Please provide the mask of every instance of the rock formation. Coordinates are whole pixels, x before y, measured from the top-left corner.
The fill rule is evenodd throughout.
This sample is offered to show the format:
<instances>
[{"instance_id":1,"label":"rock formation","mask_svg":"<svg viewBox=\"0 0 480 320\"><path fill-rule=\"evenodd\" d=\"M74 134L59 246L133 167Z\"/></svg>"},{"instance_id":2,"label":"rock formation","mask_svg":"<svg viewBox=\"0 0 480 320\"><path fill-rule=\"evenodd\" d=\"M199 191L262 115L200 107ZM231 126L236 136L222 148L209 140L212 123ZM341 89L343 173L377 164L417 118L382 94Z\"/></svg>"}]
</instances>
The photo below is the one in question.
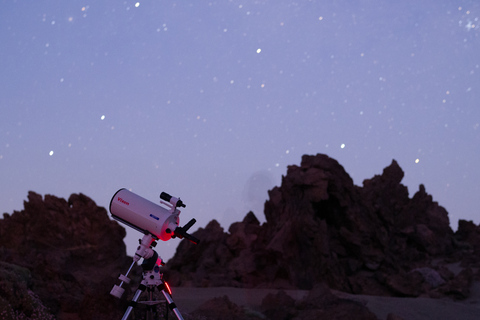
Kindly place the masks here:
<instances>
[{"instance_id":1,"label":"rock formation","mask_svg":"<svg viewBox=\"0 0 480 320\"><path fill-rule=\"evenodd\" d=\"M380 175L364 181L363 187L356 186L340 164L326 155L303 156L300 166L289 166L280 186L272 189L265 204L266 223L261 225L253 213L249 212L241 222L233 223L226 233L216 220L192 234L202 241L196 246L187 241L180 242L175 255L167 264L164 275L172 286L228 286L251 288L304 289L312 290L304 300L294 302L281 291L266 298L262 305L262 313L270 319L311 319L321 317L332 319L347 319L350 314L357 314L359 319L374 319L366 307L354 302L333 296L331 290L360 294L406 297L424 296L463 299L468 296L472 280L479 280L480 254L480 226L461 220L456 233L450 227L447 212L432 199L423 186L410 198L406 187L402 185L403 171L394 160ZM107 211L82 194L73 194L66 200L47 195L43 197L31 191L23 209L0 218L0 319L120 319L126 309L125 300L114 299L109 293L119 274L127 270L131 262L124 245L125 229L116 222L109 219ZM233 304L226 298L218 298L209 302L186 319L220 318L251 319L259 315L254 313L246 314L244 309ZM124 296L130 298L138 283L131 283ZM135 267L131 274L132 279L141 278ZM216 315L208 314L212 307L218 311ZM399 318L392 314L389 319Z\"/></svg>"},{"instance_id":2,"label":"rock formation","mask_svg":"<svg viewBox=\"0 0 480 320\"><path fill-rule=\"evenodd\" d=\"M132 260L126 256L126 250L123 240L125 236L125 229L109 219L105 209L97 206L91 199L82 194L73 194L67 201L47 194L45 198L31 191L22 211L4 215L4 219L0 220L0 304L4 317L8 319L7 314L18 314L11 319L21 318L44 319L62 318L69 319L104 319L121 318L122 314L117 300L109 295L109 291L116 282L119 274L127 269Z\"/></svg>"},{"instance_id":3,"label":"rock formation","mask_svg":"<svg viewBox=\"0 0 480 320\"><path fill-rule=\"evenodd\" d=\"M197 247L187 242L181 242L175 255L167 264L170 282L175 285L194 286L226 286L312 289L315 284L324 283L333 289L351 293L392 296L450 296L463 299L468 293L468 288L475 275L470 268L479 266L480 249L479 228L472 223L461 221L456 235L452 232L446 210L434 202L423 186L410 198L406 187L401 183L404 173L395 160L379 175L364 181L363 187L355 186L351 178L337 161L325 155L303 156L300 166L289 166L280 186L269 191L269 198L265 204L266 223L261 225L252 212L248 213L242 222L232 224L227 233L215 220L193 234L203 241ZM465 261L464 271L457 275L447 268L448 262Z\"/></svg>"}]
</instances>

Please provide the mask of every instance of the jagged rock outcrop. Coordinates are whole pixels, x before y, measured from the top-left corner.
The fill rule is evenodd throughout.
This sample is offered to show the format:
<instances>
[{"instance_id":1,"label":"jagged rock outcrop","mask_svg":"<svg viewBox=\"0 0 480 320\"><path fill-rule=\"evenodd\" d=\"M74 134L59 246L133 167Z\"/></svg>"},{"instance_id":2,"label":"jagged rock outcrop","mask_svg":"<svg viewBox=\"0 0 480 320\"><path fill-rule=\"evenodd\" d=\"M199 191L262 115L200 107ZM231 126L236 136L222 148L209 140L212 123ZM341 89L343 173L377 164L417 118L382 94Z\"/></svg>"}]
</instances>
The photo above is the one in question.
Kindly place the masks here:
<instances>
[{"instance_id":1,"label":"jagged rock outcrop","mask_svg":"<svg viewBox=\"0 0 480 320\"><path fill-rule=\"evenodd\" d=\"M29 192L28 199L24 204L24 210L15 212L11 215L4 213L4 219L0 220L0 280L0 296L4 299L1 305L4 312L17 312L26 318L49 319L48 315L60 319L110 319L114 317L121 317L124 306L119 306L119 302L109 295L110 288L117 282L118 275L126 270L132 261L126 255L126 249L123 240L126 230L116 222L110 220L105 209L97 206L94 201L82 194L72 194L68 201L47 194L44 199L34 192ZM15 283L18 288L14 293L8 291L9 281L13 277L24 280ZM24 306L34 301L35 308L26 309L21 305L15 305L19 299L25 301ZM1 275L9 275L7 279Z\"/></svg>"},{"instance_id":2,"label":"jagged rock outcrop","mask_svg":"<svg viewBox=\"0 0 480 320\"><path fill-rule=\"evenodd\" d=\"M371 313L361 305L331 296L331 289L360 294L415 297L419 296L468 298L471 282L480 279L480 227L471 222L461 220L455 234L450 227L447 212L432 199L423 186L410 198L406 187L401 184L403 172L395 160L379 175L364 181L363 186L356 186L340 164L326 155L303 156L300 166L290 166L280 186L272 189L265 204L266 223L261 224L251 211L242 221L232 224L226 232L215 219L193 234L202 241L196 246L187 241L180 242L175 255L167 264L165 275L171 285L210 287L215 286L229 286L250 288L311 289L308 298L294 303L280 293L265 300L262 312L269 318L311 319L325 316L332 319L346 319L345 310L370 320ZM104 319L121 318L126 308L125 301L113 298L109 293L119 274L125 272L131 264L131 258L127 257L124 243L125 229L116 222L109 219L106 211L83 194L74 194L67 200L48 195L44 197L30 191L24 210L5 215L0 221L0 319ZM198 317L205 317L212 305L235 317L245 318L257 317L223 299L217 299L199 310ZM123 297L131 297L136 284L131 284ZM129 274L132 279L140 278L137 267Z\"/></svg>"},{"instance_id":3,"label":"jagged rock outcrop","mask_svg":"<svg viewBox=\"0 0 480 320\"><path fill-rule=\"evenodd\" d=\"M303 156L300 166L289 166L280 186L272 189L265 204L266 223L260 225L254 214L249 212L243 221L232 224L227 232L214 220L204 228L197 231L194 235L203 241L197 246L182 241L175 255L167 264L170 281L176 285L259 287L311 289L315 284L325 283L331 288L347 292L391 296L449 295L457 298L466 292L458 287L468 288L473 278L471 271L456 275L448 270L445 263L465 259L469 250L475 253L478 267L479 227L462 222L457 235L450 229L448 214L445 209L434 202L423 186L410 198L406 187L401 183L404 173L395 160L379 175L363 182L363 187L355 186L351 178L337 161L325 155L319 154L315 156ZM476 245L468 245L469 240L475 241Z\"/></svg>"}]
</instances>

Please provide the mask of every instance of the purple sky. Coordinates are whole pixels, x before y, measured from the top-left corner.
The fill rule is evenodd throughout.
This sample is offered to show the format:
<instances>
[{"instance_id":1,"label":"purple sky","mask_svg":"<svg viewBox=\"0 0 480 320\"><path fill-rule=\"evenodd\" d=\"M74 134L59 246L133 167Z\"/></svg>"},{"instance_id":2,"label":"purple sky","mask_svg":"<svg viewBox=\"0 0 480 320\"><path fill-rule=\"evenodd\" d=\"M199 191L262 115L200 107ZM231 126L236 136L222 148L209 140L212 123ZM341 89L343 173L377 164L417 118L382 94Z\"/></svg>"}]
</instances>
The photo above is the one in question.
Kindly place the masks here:
<instances>
[{"instance_id":1,"label":"purple sky","mask_svg":"<svg viewBox=\"0 0 480 320\"><path fill-rule=\"evenodd\" d=\"M395 158L405 172L404 182L412 196L422 182L433 199L448 210L452 227L456 230L458 218L480 223L480 3L476 1L347 1L153 1L1 0L0 23L0 192L0 211L9 213L22 209L29 190L67 198L72 193L84 193L106 208L115 192L123 186L156 203L162 190L181 198L187 205L180 216L182 225L194 217L198 221L192 231L216 218L225 229L252 209L263 222L263 203L268 198L267 190L280 183L288 165L299 164L303 154L325 153L339 161L358 185L377 174ZM168 260L179 241L171 240L156 247L160 255ZM127 245L131 254L141 234L128 228Z\"/></svg>"}]
</instances>

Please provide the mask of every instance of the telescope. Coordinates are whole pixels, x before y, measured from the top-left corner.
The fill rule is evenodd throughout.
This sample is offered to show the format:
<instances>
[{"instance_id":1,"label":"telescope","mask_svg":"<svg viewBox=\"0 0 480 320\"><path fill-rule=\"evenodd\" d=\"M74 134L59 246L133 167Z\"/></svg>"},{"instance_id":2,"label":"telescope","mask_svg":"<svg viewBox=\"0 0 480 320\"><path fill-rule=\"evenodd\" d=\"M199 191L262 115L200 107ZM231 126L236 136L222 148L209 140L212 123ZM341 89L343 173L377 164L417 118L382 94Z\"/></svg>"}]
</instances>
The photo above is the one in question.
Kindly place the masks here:
<instances>
[{"instance_id":1,"label":"telescope","mask_svg":"<svg viewBox=\"0 0 480 320\"><path fill-rule=\"evenodd\" d=\"M184 227L179 227L179 216L180 212L177 207L187 207L179 198L173 197L163 191L160 195L160 199L165 200L160 203L168 207L166 208L158 205L124 188L117 191L112 198L110 204L110 211L113 218L145 234L151 234L155 240L167 241L173 238L177 237L181 239L185 238L198 245L199 240L193 236L186 232L196 221L195 219L190 220Z\"/></svg>"},{"instance_id":2,"label":"telescope","mask_svg":"<svg viewBox=\"0 0 480 320\"><path fill-rule=\"evenodd\" d=\"M183 201L164 192L160 193L160 202L163 206L158 205L124 188L117 191L111 199L109 208L113 218L144 234L135 253L131 266L125 275L121 274L118 278L122 281L119 286L115 285L110 294L120 299L124 292L122 285L130 282L128 275L137 261L142 258L143 280L140 284L122 319L127 320L141 294L147 289L151 300L138 302L146 304L149 312L152 316L153 308L159 301L153 301L153 292L156 287L163 295L167 305L165 318L168 319L168 308L173 311L178 320L184 320L171 296L171 292L168 285L164 280L160 268L164 263L157 253L153 249L156 245L156 240L168 241L173 238L187 239L194 244L198 244L200 240L186 231L197 221L193 218L183 227L179 226L179 207L186 207Z\"/></svg>"}]
</instances>

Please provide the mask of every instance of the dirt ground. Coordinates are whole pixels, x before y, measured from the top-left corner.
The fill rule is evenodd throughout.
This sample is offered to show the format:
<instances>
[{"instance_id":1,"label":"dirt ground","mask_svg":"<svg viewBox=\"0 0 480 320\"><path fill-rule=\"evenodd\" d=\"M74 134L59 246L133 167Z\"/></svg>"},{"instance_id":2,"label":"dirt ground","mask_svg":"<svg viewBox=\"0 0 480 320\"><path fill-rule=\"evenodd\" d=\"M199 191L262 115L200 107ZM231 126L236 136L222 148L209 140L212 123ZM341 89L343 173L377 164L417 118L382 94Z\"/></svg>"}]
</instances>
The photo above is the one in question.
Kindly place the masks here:
<instances>
[{"instance_id":1,"label":"dirt ground","mask_svg":"<svg viewBox=\"0 0 480 320\"><path fill-rule=\"evenodd\" d=\"M386 319L388 314L392 313L408 320L431 320L448 319L475 320L480 319L480 283L475 283L470 298L464 301L456 302L449 299L409 298L396 298L346 294L341 292L334 292L337 296L357 301L362 303L368 307L381 320ZM211 288L189 288L179 287L173 289L173 299L181 312L189 313L197 308L205 302L215 297L228 296L231 301L238 305L254 310L258 311L264 297L269 293L276 293L278 290L270 289L245 289L225 287ZM302 299L309 292L301 290L285 290L286 293L296 300Z\"/></svg>"}]
</instances>

